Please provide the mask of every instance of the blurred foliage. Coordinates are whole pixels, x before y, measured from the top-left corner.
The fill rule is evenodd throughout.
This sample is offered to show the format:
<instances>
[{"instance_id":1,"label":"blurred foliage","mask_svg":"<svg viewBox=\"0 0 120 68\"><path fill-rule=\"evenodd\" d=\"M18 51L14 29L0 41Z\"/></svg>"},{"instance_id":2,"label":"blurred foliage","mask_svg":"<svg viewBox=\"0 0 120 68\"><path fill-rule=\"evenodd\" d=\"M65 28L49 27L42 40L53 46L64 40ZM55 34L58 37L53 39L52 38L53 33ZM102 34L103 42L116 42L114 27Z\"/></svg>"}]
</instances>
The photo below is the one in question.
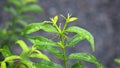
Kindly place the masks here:
<instances>
[{"instance_id":1,"label":"blurred foliage","mask_svg":"<svg viewBox=\"0 0 120 68\"><path fill-rule=\"evenodd\" d=\"M117 68L120 68L120 58L116 58L114 61L118 64Z\"/></svg>"},{"instance_id":2,"label":"blurred foliage","mask_svg":"<svg viewBox=\"0 0 120 68\"><path fill-rule=\"evenodd\" d=\"M7 4L4 6L4 10L8 13L9 13L10 17L9 16L9 21L6 21L4 25L4 27L0 27L0 48L4 50L1 54L0 52L0 60L4 60L4 57L7 57L13 54L11 53L10 49L10 46L15 45L15 41L19 38L21 37L20 33L24 28L27 24L27 21L28 19L35 20L32 18L33 17L27 14L29 12L34 13L38 13L43 11L42 7L37 4L38 1L36 0L7 0Z\"/></svg>"},{"instance_id":3,"label":"blurred foliage","mask_svg":"<svg viewBox=\"0 0 120 68\"><path fill-rule=\"evenodd\" d=\"M0 47L2 47L6 45L8 46L10 45L14 45L14 42L20 37L20 33L23 28L27 25L27 21L28 19L32 19L32 16L26 14L26 13L31 12L38 13L36 12L40 12L44 9L41 8L41 6L37 5L37 3L39 1L35 0L7 0L8 4L7 2L7 5L4 6L5 11L7 11L11 16L10 20L6 22L5 21L5 26L2 28L0 28Z\"/></svg>"}]
</instances>

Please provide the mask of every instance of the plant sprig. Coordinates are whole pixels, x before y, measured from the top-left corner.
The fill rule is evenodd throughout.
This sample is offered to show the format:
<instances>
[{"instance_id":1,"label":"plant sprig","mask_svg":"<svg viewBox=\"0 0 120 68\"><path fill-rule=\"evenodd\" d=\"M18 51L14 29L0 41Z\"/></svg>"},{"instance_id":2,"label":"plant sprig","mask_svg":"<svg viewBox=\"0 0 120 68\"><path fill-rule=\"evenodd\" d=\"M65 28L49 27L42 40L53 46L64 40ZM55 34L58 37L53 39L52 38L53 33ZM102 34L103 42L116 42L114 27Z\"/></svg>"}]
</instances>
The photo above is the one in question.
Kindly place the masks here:
<instances>
[{"instance_id":1,"label":"plant sprig","mask_svg":"<svg viewBox=\"0 0 120 68\"><path fill-rule=\"evenodd\" d=\"M79 53L72 53L69 55L67 55L66 51L67 47L72 46L76 46L74 45L83 40L87 40L90 44L93 52L94 50L95 52L94 42L94 38L91 33L84 29L80 27L76 26L72 26L68 27L67 25L71 22L72 22L78 19L77 17L72 17L71 13L70 15L69 13L67 17L66 17L62 15L61 15L64 19L65 21L65 23L63 27L64 28L60 28L58 24L57 25L59 17L57 16L56 16L52 18L50 18L50 21L46 21L38 23L33 23L28 25L22 33L23 35L27 34L31 34L37 31L42 30L46 32L51 32L56 34L60 36L60 37L59 41L55 42L51 39L46 38L40 35L41 36L29 36L28 40L30 40L37 49L42 50L46 50L51 53L58 58L62 60L63 60L64 64L64 67L67 68L68 68L68 64L70 60L74 59L78 59L79 61L78 63L78 61L74 64L70 67L72 68L75 68L76 64L78 67L76 68L84 68L84 67L81 61L86 61L91 63L96 64L97 67L99 68L103 68L103 67L99 62L93 55L86 53L81 52ZM65 33L69 33L72 32L76 33L75 35L68 40L66 42L67 34ZM60 49L60 50L56 48L54 47L59 47ZM39 65L40 67L42 66L40 65Z\"/></svg>"}]
</instances>

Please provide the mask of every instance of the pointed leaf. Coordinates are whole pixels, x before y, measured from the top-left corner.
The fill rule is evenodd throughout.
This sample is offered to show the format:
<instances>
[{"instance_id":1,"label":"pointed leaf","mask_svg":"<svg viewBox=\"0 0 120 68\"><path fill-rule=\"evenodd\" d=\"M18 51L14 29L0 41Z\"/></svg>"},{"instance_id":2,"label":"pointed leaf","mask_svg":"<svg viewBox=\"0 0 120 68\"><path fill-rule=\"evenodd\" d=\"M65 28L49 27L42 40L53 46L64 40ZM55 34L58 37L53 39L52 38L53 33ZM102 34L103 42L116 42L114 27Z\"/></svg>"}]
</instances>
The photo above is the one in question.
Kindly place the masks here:
<instances>
[{"instance_id":1,"label":"pointed leaf","mask_svg":"<svg viewBox=\"0 0 120 68\"><path fill-rule=\"evenodd\" d=\"M74 32L78 34L79 36L80 34L80 37L87 39L91 45L93 51L95 51L94 43L94 39L91 33L84 29L76 26L73 26L69 27L65 30L68 32Z\"/></svg>"},{"instance_id":2,"label":"pointed leaf","mask_svg":"<svg viewBox=\"0 0 120 68\"><path fill-rule=\"evenodd\" d=\"M82 60L96 64L98 68L103 68L103 67L93 55L85 53L73 53L69 55L69 59L77 59Z\"/></svg>"},{"instance_id":3,"label":"pointed leaf","mask_svg":"<svg viewBox=\"0 0 120 68\"><path fill-rule=\"evenodd\" d=\"M58 49L53 47L53 46L57 46L59 45L55 42L42 36L34 36L32 37L28 37L29 40L34 44L36 48L42 50L46 50L51 53L55 56L61 59L63 58L63 56L61 52L60 53L60 49L59 51Z\"/></svg>"},{"instance_id":4,"label":"pointed leaf","mask_svg":"<svg viewBox=\"0 0 120 68\"><path fill-rule=\"evenodd\" d=\"M26 44L23 40L19 40L15 43L19 44L23 51L22 52L20 55L22 58L26 58L29 54L30 47L29 49L29 46L28 48Z\"/></svg>"},{"instance_id":5,"label":"pointed leaf","mask_svg":"<svg viewBox=\"0 0 120 68\"><path fill-rule=\"evenodd\" d=\"M55 16L54 19L55 25L58 20L58 16Z\"/></svg>"},{"instance_id":6,"label":"pointed leaf","mask_svg":"<svg viewBox=\"0 0 120 68\"><path fill-rule=\"evenodd\" d=\"M21 57L16 55L14 55L12 56L6 57L4 61L5 62L11 61L17 59L21 59Z\"/></svg>"},{"instance_id":7,"label":"pointed leaf","mask_svg":"<svg viewBox=\"0 0 120 68\"><path fill-rule=\"evenodd\" d=\"M1 67L0 68L7 68L6 65L6 63L5 62L1 62Z\"/></svg>"},{"instance_id":8,"label":"pointed leaf","mask_svg":"<svg viewBox=\"0 0 120 68\"><path fill-rule=\"evenodd\" d=\"M60 51L60 50L54 47L50 46L38 45L34 46L38 49L42 50L46 50L51 53L55 56L60 59L63 59L63 55Z\"/></svg>"},{"instance_id":9,"label":"pointed leaf","mask_svg":"<svg viewBox=\"0 0 120 68\"><path fill-rule=\"evenodd\" d=\"M69 20L69 22L72 22L78 19L77 17L71 17Z\"/></svg>"},{"instance_id":10,"label":"pointed leaf","mask_svg":"<svg viewBox=\"0 0 120 68\"><path fill-rule=\"evenodd\" d=\"M55 56L60 59L63 59L63 53L60 53L62 52L58 49L53 47L48 46L46 49L47 49L47 51L51 53Z\"/></svg>"},{"instance_id":11,"label":"pointed leaf","mask_svg":"<svg viewBox=\"0 0 120 68\"><path fill-rule=\"evenodd\" d=\"M82 61L81 63L80 61L75 63L70 67L73 68L84 68L84 64L83 66Z\"/></svg>"},{"instance_id":12,"label":"pointed leaf","mask_svg":"<svg viewBox=\"0 0 120 68\"><path fill-rule=\"evenodd\" d=\"M31 58L40 58L45 60L50 61L50 60L46 55L41 52L37 50L34 50L34 52L37 52L30 55Z\"/></svg>"},{"instance_id":13,"label":"pointed leaf","mask_svg":"<svg viewBox=\"0 0 120 68\"><path fill-rule=\"evenodd\" d=\"M5 6L4 9L9 12L15 16L17 15L17 10L16 12L15 8L7 6Z\"/></svg>"},{"instance_id":14,"label":"pointed leaf","mask_svg":"<svg viewBox=\"0 0 120 68\"><path fill-rule=\"evenodd\" d=\"M12 54L8 46L6 45L4 45L2 49L4 49L2 51L2 55L5 57L11 56Z\"/></svg>"},{"instance_id":15,"label":"pointed leaf","mask_svg":"<svg viewBox=\"0 0 120 68\"><path fill-rule=\"evenodd\" d=\"M24 52L28 52L29 51L29 47L27 45L23 40L18 40L16 43L20 45L20 46Z\"/></svg>"},{"instance_id":16,"label":"pointed leaf","mask_svg":"<svg viewBox=\"0 0 120 68\"><path fill-rule=\"evenodd\" d=\"M34 12L38 12L42 11L42 7L38 6L40 5L32 4L34 5L29 5L22 8L21 11L24 12L32 12L30 11Z\"/></svg>"},{"instance_id":17,"label":"pointed leaf","mask_svg":"<svg viewBox=\"0 0 120 68\"><path fill-rule=\"evenodd\" d=\"M22 34L30 34L37 31L42 30L46 31L47 32L59 33L58 32L56 29L56 28L49 24L43 22L41 23L33 23L28 25L25 29Z\"/></svg>"},{"instance_id":18,"label":"pointed leaf","mask_svg":"<svg viewBox=\"0 0 120 68\"><path fill-rule=\"evenodd\" d=\"M85 39L86 38L80 37L81 36L77 34L74 36L69 40L68 41L66 44L68 46L73 46L79 42Z\"/></svg>"},{"instance_id":19,"label":"pointed leaf","mask_svg":"<svg viewBox=\"0 0 120 68\"><path fill-rule=\"evenodd\" d=\"M35 63L36 68L40 68L38 67L43 68L64 68L59 64L58 64L51 62L42 60L41 62Z\"/></svg>"},{"instance_id":20,"label":"pointed leaf","mask_svg":"<svg viewBox=\"0 0 120 68\"><path fill-rule=\"evenodd\" d=\"M38 45L51 46L55 46L59 45L55 42L42 36L35 36L31 37L28 37L28 41L29 39L34 45L38 46Z\"/></svg>"}]
</instances>

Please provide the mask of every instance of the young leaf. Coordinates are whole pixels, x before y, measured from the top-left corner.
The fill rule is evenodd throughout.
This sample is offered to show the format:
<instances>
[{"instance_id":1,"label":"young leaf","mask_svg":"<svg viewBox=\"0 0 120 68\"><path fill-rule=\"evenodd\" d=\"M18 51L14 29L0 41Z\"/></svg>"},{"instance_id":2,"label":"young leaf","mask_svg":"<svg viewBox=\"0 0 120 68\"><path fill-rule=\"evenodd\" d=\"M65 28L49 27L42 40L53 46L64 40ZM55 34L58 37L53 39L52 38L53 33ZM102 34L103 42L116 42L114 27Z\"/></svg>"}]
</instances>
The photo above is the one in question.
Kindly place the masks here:
<instances>
[{"instance_id":1,"label":"young leaf","mask_svg":"<svg viewBox=\"0 0 120 68\"><path fill-rule=\"evenodd\" d=\"M43 68L64 68L59 64L58 64L51 62L43 60L41 62L35 63L36 68L40 68L38 67Z\"/></svg>"},{"instance_id":2,"label":"young leaf","mask_svg":"<svg viewBox=\"0 0 120 68\"><path fill-rule=\"evenodd\" d=\"M56 24L58 20L58 16L53 17L55 18L50 18L54 26Z\"/></svg>"},{"instance_id":3,"label":"young leaf","mask_svg":"<svg viewBox=\"0 0 120 68\"><path fill-rule=\"evenodd\" d=\"M32 51L37 53L34 53L29 56L32 58L39 58L49 61L51 60L45 55L41 52L37 50Z\"/></svg>"},{"instance_id":4,"label":"young leaf","mask_svg":"<svg viewBox=\"0 0 120 68\"><path fill-rule=\"evenodd\" d=\"M29 46L28 48L26 44L23 40L19 40L15 43L19 44L23 51L22 52L20 55L22 58L26 58L29 54L30 47L29 49Z\"/></svg>"},{"instance_id":5,"label":"young leaf","mask_svg":"<svg viewBox=\"0 0 120 68\"><path fill-rule=\"evenodd\" d=\"M6 63L5 62L1 62L1 67L0 68L7 68L6 65Z\"/></svg>"},{"instance_id":6,"label":"young leaf","mask_svg":"<svg viewBox=\"0 0 120 68\"><path fill-rule=\"evenodd\" d=\"M13 56L6 57L4 61L5 62L11 61L17 59L21 59L21 57L16 55L11 55Z\"/></svg>"},{"instance_id":7,"label":"young leaf","mask_svg":"<svg viewBox=\"0 0 120 68\"><path fill-rule=\"evenodd\" d=\"M85 39L83 37L79 37L81 36L77 34L74 36L69 40L68 41L66 44L68 46L73 46L79 42L80 41Z\"/></svg>"},{"instance_id":8,"label":"young leaf","mask_svg":"<svg viewBox=\"0 0 120 68\"><path fill-rule=\"evenodd\" d=\"M29 51L29 47L27 47L27 44L22 40L18 40L16 43L20 45L20 46L23 50L23 52L28 52Z\"/></svg>"},{"instance_id":9,"label":"young leaf","mask_svg":"<svg viewBox=\"0 0 120 68\"><path fill-rule=\"evenodd\" d=\"M82 60L96 64L98 68L104 68L102 66L94 56L90 54L84 53L73 53L71 54L70 54L68 58L71 59L77 59Z\"/></svg>"},{"instance_id":10,"label":"young leaf","mask_svg":"<svg viewBox=\"0 0 120 68\"><path fill-rule=\"evenodd\" d=\"M68 22L72 22L78 19L77 17L71 17Z\"/></svg>"},{"instance_id":11,"label":"young leaf","mask_svg":"<svg viewBox=\"0 0 120 68\"><path fill-rule=\"evenodd\" d=\"M55 42L42 36L35 36L31 37L28 37L28 41L29 39L34 45L38 46L38 45L51 46L55 46L59 45Z\"/></svg>"},{"instance_id":12,"label":"young leaf","mask_svg":"<svg viewBox=\"0 0 120 68\"><path fill-rule=\"evenodd\" d=\"M21 12L32 12L30 11L34 12L38 12L43 10L42 9L39 5L33 4L35 5L30 5L26 6L21 9Z\"/></svg>"},{"instance_id":13,"label":"young leaf","mask_svg":"<svg viewBox=\"0 0 120 68\"><path fill-rule=\"evenodd\" d=\"M75 63L70 67L73 68L84 68L84 64L83 66L82 62L79 61Z\"/></svg>"},{"instance_id":14,"label":"young leaf","mask_svg":"<svg viewBox=\"0 0 120 68\"><path fill-rule=\"evenodd\" d=\"M95 51L94 43L94 39L91 33L84 29L76 26L73 26L69 27L65 30L68 32L74 32L78 34L79 36L80 34L80 37L87 39L91 45L93 51Z\"/></svg>"},{"instance_id":15,"label":"young leaf","mask_svg":"<svg viewBox=\"0 0 120 68\"><path fill-rule=\"evenodd\" d=\"M56 29L56 28L49 24L43 22L41 23L34 23L30 24L26 27L22 33L23 35L26 34L30 34L37 31L42 30L46 31L47 32L59 33L58 32Z\"/></svg>"}]
</instances>

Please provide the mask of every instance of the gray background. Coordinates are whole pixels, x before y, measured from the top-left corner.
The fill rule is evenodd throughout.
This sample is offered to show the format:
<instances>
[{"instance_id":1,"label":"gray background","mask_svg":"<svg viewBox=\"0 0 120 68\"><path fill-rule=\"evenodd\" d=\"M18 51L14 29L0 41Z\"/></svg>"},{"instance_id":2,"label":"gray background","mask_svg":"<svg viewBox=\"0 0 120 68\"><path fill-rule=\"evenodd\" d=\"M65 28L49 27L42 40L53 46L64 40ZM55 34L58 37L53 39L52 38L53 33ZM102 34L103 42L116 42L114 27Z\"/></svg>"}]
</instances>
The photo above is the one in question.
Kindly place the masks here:
<instances>
[{"instance_id":1,"label":"gray background","mask_svg":"<svg viewBox=\"0 0 120 68\"><path fill-rule=\"evenodd\" d=\"M76 47L68 49L69 53L72 52L79 52L77 51L85 52L93 54L98 58L100 62L106 66L106 68L114 68L117 66L115 62L114 61L115 58L120 57L120 52L119 54L120 48L120 13L120 0L40 0L38 4L40 4L43 8L44 10L45 11L39 14L30 14L32 15L36 18L36 22L37 21L49 20L49 18L54 16L55 15L64 14L62 15L67 15L67 13L72 13L72 15L78 17L79 19L79 20L73 23L70 24L72 25L76 25L82 27L86 29L93 34L95 38L95 42L96 50L95 52L92 52L88 42L87 41L83 41L80 43L78 43ZM6 14L6 13L3 9L3 5L6 4L6 0L0 0L0 27L2 27L6 20L8 20L10 16L10 14ZM86 68L96 68L93 64L87 63ZM46 34L46 36L50 36L48 35ZM43 34L45 33L40 33ZM71 61L70 64L72 63ZM57 63L57 60L56 61Z\"/></svg>"}]
</instances>

